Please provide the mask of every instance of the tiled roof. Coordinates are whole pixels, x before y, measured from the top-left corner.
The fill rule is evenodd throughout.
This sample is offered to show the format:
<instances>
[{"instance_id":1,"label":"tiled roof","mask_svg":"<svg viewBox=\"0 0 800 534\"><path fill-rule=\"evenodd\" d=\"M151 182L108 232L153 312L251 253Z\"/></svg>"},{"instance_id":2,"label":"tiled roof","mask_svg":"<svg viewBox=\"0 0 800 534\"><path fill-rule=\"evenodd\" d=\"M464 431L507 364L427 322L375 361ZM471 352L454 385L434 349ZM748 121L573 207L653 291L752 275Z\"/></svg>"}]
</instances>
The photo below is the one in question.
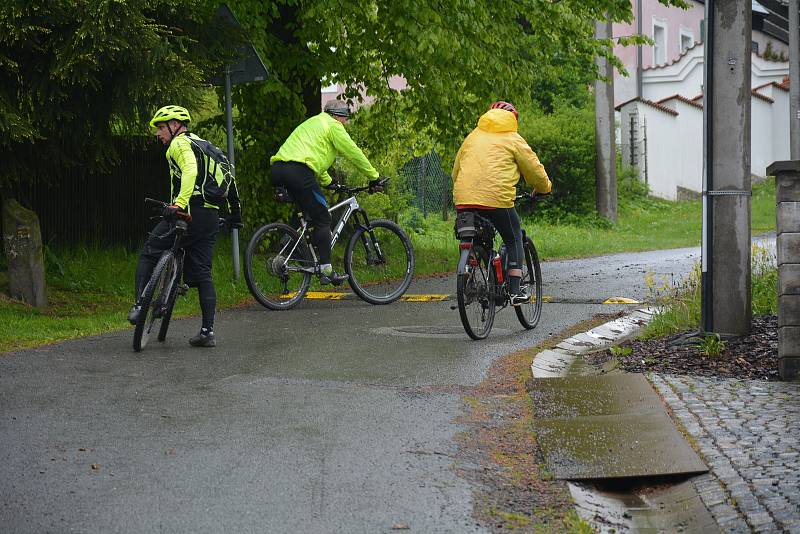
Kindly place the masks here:
<instances>
[{"instance_id":1,"label":"tiled roof","mask_svg":"<svg viewBox=\"0 0 800 534\"><path fill-rule=\"evenodd\" d=\"M789 91L789 82L787 78L780 83L774 82L768 82L753 88L754 91L758 91L766 87L773 86L781 90L785 91Z\"/></svg>"},{"instance_id":2,"label":"tiled roof","mask_svg":"<svg viewBox=\"0 0 800 534\"><path fill-rule=\"evenodd\" d=\"M695 41L692 45L682 52L674 59L671 62L654 65L649 66L642 69L644 71L648 70L652 70L666 67L677 63L690 51L703 43L700 41Z\"/></svg>"},{"instance_id":3,"label":"tiled roof","mask_svg":"<svg viewBox=\"0 0 800 534\"><path fill-rule=\"evenodd\" d=\"M752 97L753 96L767 102L771 104L775 101L771 98L758 92L756 87L755 88L751 90Z\"/></svg>"},{"instance_id":4,"label":"tiled roof","mask_svg":"<svg viewBox=\"0 0 800 534\"><path fill-rule=\"evenodd\" d=\"M662 104L670 100L676 99L687 104L699 109L703 109L703 105L692 99L683 96L678 94L676 94L669 97L664 98L658 101L657 104Z\"/></svg>"},{"instance_id":5,"label":"tiled roof","mask_svg":"<svg viewBox=\"0 0 800 534\"><path fill-rule=\"evenodd\" d=\"M666 113L674 116L678 116L680 114L677 111L668 107L652 101L636 97L619 105L614 109L619 110L626 105L635 101L639 101L644 104L659 110Z\"/></svg>"}]
</instances>

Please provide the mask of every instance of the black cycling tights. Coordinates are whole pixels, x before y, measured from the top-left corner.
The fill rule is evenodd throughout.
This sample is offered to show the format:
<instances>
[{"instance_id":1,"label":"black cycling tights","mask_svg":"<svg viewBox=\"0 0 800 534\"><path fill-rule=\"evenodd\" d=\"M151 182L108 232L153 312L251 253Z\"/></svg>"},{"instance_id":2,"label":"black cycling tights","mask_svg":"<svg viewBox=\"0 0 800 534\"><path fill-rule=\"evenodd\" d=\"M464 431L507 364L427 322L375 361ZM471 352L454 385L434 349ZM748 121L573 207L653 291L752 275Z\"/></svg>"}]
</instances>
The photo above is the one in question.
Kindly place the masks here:
<instances>
[{"instance_id":1,"label":"black cycling tights","mask_svg":"<svg viewBox=\"0 0 800 534\"><path fill-rule=\"evenodd\" d=\"M202 315L202 327L208 330L213 330L215 315L216 295L215 288L211 280L205 280L207 281L198 282L197 285L199 295L199 299Z\"/></svg>"},{"instance_id":2,"label":"black cycling tights","mask_svg":"<svg viewBox=\"0 0 800 534\"><path fill-rule=\"evenodd\" d=\"M313 225L312 242L318 251L320 264L331 264L331 256L332 237L331 228L331 216L328 210L328 205L313 171L304 164L296 162L274 162L271 168L271 180L273 185L286 187L307 218L311 220Z\"/></svg>"}]
</instances>

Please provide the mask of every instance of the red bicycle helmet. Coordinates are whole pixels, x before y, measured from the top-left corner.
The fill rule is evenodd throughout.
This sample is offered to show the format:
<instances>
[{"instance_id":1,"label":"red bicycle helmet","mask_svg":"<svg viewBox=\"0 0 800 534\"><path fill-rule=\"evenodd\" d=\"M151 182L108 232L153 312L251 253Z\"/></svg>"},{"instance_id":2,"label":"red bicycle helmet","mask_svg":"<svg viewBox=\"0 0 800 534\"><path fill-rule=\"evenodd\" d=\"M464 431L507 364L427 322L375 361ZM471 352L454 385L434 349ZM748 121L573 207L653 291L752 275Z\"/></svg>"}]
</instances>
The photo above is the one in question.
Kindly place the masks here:
<instances>
[{"instance_id":1,"label":"red bicycle helmet","mask_svg":"<svg viewBox=\"0 0 800 534\"><path fill-rule=\"evenodd\" d=\"M514 105L508 102L504 101L497 101L490 106L490 109L502 109L510 112L514 114L515 118L518 120L519 116L518 112Z\"/></svg>"}]
</instances>

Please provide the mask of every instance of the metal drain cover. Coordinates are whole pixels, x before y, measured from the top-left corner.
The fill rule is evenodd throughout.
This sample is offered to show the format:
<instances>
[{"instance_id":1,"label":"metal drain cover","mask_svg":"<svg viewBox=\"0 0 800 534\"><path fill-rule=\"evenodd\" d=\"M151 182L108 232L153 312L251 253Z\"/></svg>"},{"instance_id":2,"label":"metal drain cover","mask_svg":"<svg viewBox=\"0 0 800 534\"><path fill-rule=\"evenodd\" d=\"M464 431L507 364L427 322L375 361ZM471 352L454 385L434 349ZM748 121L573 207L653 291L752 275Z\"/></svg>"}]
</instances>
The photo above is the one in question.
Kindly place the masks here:
<instances>
[{"instance_id":1,"label":"metal drain cover","mask_svg":"<svg viewBox=\"0 0 800 534\"><path fill-rule=\"evenodd\" d=\"M439 338L448 339L469 339L462 326L435 326L412 326L382 327L372 330L376 334L406 337ZM506 335L511 333L510 329L500 328L493 328L492 332L490 336Z\"/></svg>"}]
</instances>

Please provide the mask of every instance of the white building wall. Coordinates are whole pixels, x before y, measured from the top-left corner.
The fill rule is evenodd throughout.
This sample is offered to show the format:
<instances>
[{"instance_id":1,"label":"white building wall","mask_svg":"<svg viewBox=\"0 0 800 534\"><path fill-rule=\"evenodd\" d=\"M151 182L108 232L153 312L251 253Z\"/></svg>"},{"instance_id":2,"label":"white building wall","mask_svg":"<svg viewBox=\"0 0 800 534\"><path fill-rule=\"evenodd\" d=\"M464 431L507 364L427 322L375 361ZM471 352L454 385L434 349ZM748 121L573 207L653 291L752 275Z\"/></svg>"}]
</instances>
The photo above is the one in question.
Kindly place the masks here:
<instances>
[{"instance_id":1,"label":"white building wall","mask_svg":"<svg viewBox=\"0 0 800 534\"><path fill-rule=\"evenodd\" d=\"M685 139L679 135L679 125L676 116L640 101L633 101L622 106L620 113L621 139L623 143L623 165L630 166L630 115L636 113L638 129L635 136L638 158L638 168L642 179L647 181L651 194L658 197L673 200L677 198L677 181L682 174Z\"/></svg>"},{"instance_id":2,"label":"white building wall","mask_svg":"<svg viewBox=\"0 0 800 534\"><path fill-rule=\"evenodd\" d=\"M680 163L680 170L675 179L676 185L698 193L702 190L703 162L702 145L703 117L703 110L690 104L680 101L676 101L676 109L680 114L675 121L677 128L677 138L679 154L676 154L676 158Z\"/></svg>"},{"instance_id":3,"label":"white building wall","mask_svg":"<svg viewBox=\"0 0 800 534\"><path fill-rule=\"evenodd\" d=\"M771 106L771 125L773 133L772 158L769 164L775 161L783 161L791 159L790 152L790 126L789 122L790 114L789 90L778 88L774 88L771 95L775 103Z\"/></svg>"},{"instance_id":4,"label":"white building wall","mask_svg":"<svg viewBox=\"0 0 800 534\"><path fill-rule=\"evenodd\" d=\"M644 99L656 101L678 94L690 99L702 93L703 81L703 60L704 48L702 44L697 44L684 55L679 62L663 67L645 70L643 74L643 85L642 90Z\"/></svg>"},{"instance_id":5,"label":"white building wall","mask_svg":"<svg viewBox=\"0 0 800 534\"><path fill-rule=\"evenodd\" d=\"M773 134L775 131L772 125L773 104L760 98L754 97L751 100L751 173L755 175L762 176L766 176L766 168L774 161L773 156Z\"/></svg>"}]
</instances>

